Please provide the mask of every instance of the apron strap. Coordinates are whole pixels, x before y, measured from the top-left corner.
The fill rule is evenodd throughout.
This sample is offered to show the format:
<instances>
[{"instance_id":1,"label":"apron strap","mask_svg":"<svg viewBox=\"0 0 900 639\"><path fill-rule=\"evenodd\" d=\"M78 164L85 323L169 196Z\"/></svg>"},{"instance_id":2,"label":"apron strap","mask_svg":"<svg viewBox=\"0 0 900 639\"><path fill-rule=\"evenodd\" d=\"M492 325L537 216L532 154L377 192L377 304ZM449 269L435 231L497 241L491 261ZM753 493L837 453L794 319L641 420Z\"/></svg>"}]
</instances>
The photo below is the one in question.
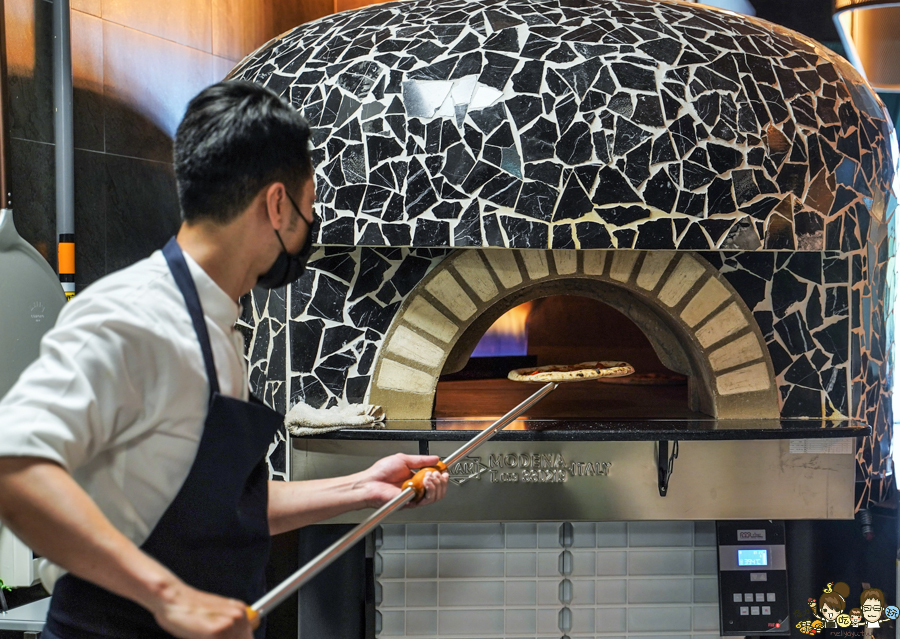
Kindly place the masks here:
<instances>
[{"instance_id":1,"label":"apron strap","mask_svg":"<svg viewBox=\"0 0 900 639\"><path fill-rule=\"evenodd\" d=\"M164 247L162 252L167 262L175 281L183 296L201 347L208 379L210 391L210 403L215 394L219 392L219 388L214 360L201 302L181 248L173 236Z\"/></svg>"}]
</instances>

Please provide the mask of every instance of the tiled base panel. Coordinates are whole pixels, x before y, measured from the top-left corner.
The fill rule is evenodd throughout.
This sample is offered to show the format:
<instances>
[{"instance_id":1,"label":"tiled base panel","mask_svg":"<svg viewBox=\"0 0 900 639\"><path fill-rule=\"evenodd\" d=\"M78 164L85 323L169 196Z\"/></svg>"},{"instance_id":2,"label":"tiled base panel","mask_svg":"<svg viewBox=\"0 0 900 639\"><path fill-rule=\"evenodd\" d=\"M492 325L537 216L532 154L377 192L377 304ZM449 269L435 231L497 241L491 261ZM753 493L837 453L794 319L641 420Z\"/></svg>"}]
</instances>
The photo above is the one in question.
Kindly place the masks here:
<instances>
[{"instance_id":1,"label":"tiled base panel","mask_svg":"<svg viewBox=\"0 0 900 639\"><path fill-rule=\"evenodd\" d=\"M562 636L642 639L675 637L709 639L719 637L715 528L713 522L554 523L493 523L385 525L376 538L376 636L383 637L462 639L558 639Z\"/></svg>"}]
</instances>

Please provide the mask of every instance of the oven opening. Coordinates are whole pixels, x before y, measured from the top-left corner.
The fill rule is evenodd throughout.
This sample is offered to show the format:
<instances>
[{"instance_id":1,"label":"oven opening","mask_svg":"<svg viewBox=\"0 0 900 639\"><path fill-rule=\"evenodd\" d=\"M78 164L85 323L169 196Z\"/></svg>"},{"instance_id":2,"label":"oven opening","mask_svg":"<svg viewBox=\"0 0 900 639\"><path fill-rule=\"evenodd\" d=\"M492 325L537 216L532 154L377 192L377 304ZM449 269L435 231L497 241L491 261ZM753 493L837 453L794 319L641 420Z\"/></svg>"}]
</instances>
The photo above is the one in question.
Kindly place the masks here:
<instances>
[{"instance_id":1,"label":"oven opening","mask_svg":"<svg viewBox=\"0 0 900 639\"><path fill-rule=\"evenodd\" d=\"M635 367L635 376L616 380L564 384L527 412L527 419L580 420L630 420L699 418L705 415L691 408L688 376L666 368L641 329L623 313L596 299L574 295L552 295L525 302L508 310L485 330L483 324L474 323L457 343L463 351L448 359L436 388L433 417L437 419L496 419L535 391L540 386L510 381L506 378L509 371L516 368L554 364L571 364L599 360L626 361ZM472 349L467 358L464 350Z\"/></svg>"}]
</instances>

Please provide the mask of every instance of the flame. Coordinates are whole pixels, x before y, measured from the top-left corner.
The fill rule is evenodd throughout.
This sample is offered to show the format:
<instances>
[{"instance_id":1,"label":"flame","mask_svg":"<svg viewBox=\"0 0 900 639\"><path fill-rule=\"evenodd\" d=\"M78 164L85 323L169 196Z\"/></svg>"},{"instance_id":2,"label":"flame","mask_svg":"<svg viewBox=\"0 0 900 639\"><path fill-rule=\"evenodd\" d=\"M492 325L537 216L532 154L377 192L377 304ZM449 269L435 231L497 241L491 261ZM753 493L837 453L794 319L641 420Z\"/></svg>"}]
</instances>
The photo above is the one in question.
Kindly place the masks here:
<instances>
[{"instance_id":1,"label":"flame","mask_svg":"<svg viewBox=\"0 0 900 639\"><path fill-rule=\"evenodd\" d=\"M473 357L527 355L527 345L526 322L532 307L532 302L527 302L509 310L494 322L481 339L472 354Z\"/></svg>"}]
</instances>

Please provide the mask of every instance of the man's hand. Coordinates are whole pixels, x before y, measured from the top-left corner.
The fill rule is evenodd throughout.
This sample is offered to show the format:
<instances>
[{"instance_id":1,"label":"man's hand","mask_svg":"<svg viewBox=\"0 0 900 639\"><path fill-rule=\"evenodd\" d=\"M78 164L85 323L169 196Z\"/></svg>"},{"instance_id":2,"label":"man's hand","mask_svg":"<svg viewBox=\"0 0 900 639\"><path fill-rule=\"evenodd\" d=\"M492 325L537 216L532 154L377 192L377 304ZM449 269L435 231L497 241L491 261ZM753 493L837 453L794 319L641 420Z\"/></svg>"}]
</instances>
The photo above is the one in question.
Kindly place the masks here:
<instances>
[{"instance_id":1,"label":"man's hand","mask_svg":"<svg viewBox=\"0 0 900 639\"><path fill-rule=\"evenodd\" d=\"M200 591L182 584L166 593L160 606L153 611L156 620L162 628L171 634L182 639L252 639L252 627L246 616L246 605L240 601L221 597Z\"/></svg>"},{"instance_id":2,"label":"man's hand","mask_svg":"<svg viewBox=\"0 0 900 639\"><path fill-rule=\"evenodd\" d=\"M370 507L378 508L401 492L401 485L411 477L415 470L434 466L439 460L439 456L408 455L399 453L380 460L361 473L361 480L367 492ZM428 472L424 479L425 495L420 501L410 503L406 506L410 508L432 504L445 496L449 478L448 473Z\"/></svg>"}]
</instances>

